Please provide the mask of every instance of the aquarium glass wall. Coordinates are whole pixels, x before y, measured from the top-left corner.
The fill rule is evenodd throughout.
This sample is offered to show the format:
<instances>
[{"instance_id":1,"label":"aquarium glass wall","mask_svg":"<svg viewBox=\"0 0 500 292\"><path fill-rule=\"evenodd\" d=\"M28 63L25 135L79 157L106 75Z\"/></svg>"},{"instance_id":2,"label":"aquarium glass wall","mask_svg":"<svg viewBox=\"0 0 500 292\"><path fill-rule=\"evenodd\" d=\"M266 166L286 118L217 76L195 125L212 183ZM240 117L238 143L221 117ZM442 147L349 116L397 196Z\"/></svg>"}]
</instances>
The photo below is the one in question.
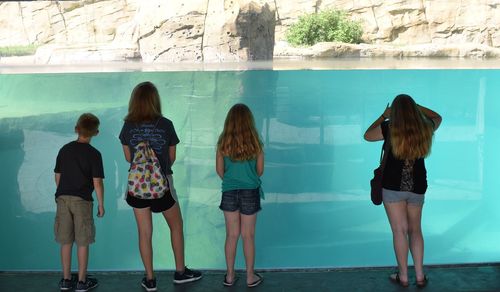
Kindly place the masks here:
<instances>
[{"instance_id":1,"label":"aquarium glass wall","mask_svg":"<svg viewBox=\"0 0 500 292\"><path fill-rule=\"evenodd\" d=\"M223 214L218 208L220 200L220 180L215 172L215 144L222 127L226 112L234 103L243 102L251 107L265 147L265 169L263 183L266 199L258 216L256 239L256 267L265 269L385 266L395 264L391 233L383 207L372 205L369 196L369 181L379 159L381 144L363 141L363 132L398 93L409 93L418 102L435 110L443 116L443 123L435 135L432 153L427 160L429 186L423 213L423 230L426 243L425 260L426 264L450 264L500 261L500 153L500 70L350 70L254 71L234 71L13 74L0 74L0 160L2 164L0 218L0 270L59 270L59 246L54 242L55 190L53 169L59 147L76 138L73 128L80 113L92 112L101 119L100 133L91 143L101 151L104 160L106 216L96 220L97 236L90 255L90 270L141 270L142 266L138 250L136 226L132 210L124 201L128 165L124 158L118 136L126 113L131 90L137 83L148 80L158 85L162 100L163 112L174 124L181 141L173 171L185 225L186 261L191 268L224 269L225 265L223 246L225 237ZM167 224L158 214L154 219L154 238L155 266L160 269L174 269ZM245 266L240 249L236 263L240 269Z\"/></svg>"}]
</instances>

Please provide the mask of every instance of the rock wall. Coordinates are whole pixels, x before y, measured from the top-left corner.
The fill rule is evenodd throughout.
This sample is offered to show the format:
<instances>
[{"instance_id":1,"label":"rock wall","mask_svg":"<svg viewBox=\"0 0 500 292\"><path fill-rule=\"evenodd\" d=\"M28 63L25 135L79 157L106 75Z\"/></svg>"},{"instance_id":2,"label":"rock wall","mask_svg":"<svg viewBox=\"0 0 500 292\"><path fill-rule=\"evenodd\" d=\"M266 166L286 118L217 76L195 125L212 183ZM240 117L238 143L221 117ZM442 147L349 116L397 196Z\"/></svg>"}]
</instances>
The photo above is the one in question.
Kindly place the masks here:
<instances>
[{"instance_id":1,"label":"rock wall","mask_svg":"<svg viewBox=\"0 0 500 292\"><path fill-rule=\"evenodd\" d=\"M279 48L285 38L286 29L303 14L333 8L345 10L352 18L361 22L364 29L363 41L370 44L402 46L424 44L454 46L475 44L481 47L500 48L500 0L277 0L196 0L182 1L160 0L82 0L78 1L44 1L0 2L0 47L35 44L40 46L35 61L42 63L61 63L80 60L105 61L140 59L146 62L161 62L200 61L211 62L272 59L276 42ZM278 50L281 56L286 56L282 50Z\"/></svg>"},{"instance_id":2,"label":"rock wall","mask_svg":"<svg viewBox=\"0 0 500 292\"><path fill-rule=\"evenodd\" d=\"M62 63L80 61L111 61L141 58L144 62L219 61L262 60L272 59L274 46L275 19L275 8L264 1L258 0L199 0L181 1L159 0L104 0L100 1L80 0L81 1L0 2L0 46L10 46L36 44L40 46L34 59L36 63Z\"/></svg>"},{"instance_id":3,"label":"rock wall","mask_svg":"<svg viewBox=\"0 0 500 292\"><path fill-rule=\"evenodd\" d=\"M142 7L139 12L139 19L144 19L153 14L160 15L157 11L165 5L165 11L176 12L168 18L162 17L151 23L140 23L140 31L138 41L141 55L144 61L149 62L159 61L164 62L195 61L215 62L222 61L261 60L272 59L274 44L275 12L266 2L246 1L218 1L194 0L189 2L189 5L174 1L158 1L157 5L151 6L155 11Z\"/></svg>"},{"instance_id":4,"label":"rock wall","mask_svg":"<svg viewBox=\"0 0 500 292\"><path fill-rule=\"evenodd\" d=\"M300 0L276 0L278 24L276 31L277 40L282 40L287 27L296 21L300 15L331 8L346 10L354 19L359 21L363 24L364 32L363 39L368 43L404 45L410 45L427 43L440 44L457 44L474 43L500 48L500 0L361 0L357 1L347 0L318 0L314 1Z\"/></svg>"},{"instance_id":5,"label":"rock wall","mask_svg":"<svg viewBox=\"0 0 500 292\"><path fill-rule=\"evenodd\" d=\"M251 1L209 1L205 30L205 36L203 40L203 44L204 60L209 62L220 61L261 60L268 60L273 58L275 31L275 10L268 3Z\"/></svg>"},{"instance_id":6,"label":"rock wall","mask_svg":"<svg viewBox=\"0 0 500 292\"><path fill-rule=\"evenodd\" d=\"M382 44L352 44L329 42L318 43L310 47L294 47L287 45L279 45L274 48L274 58L321 58L344 57L351 57L355 58L364 57L369 57L376 58L383 57L398 58L398 59L410 57L441 58L451 57L454 58L472 58L476 59L493 58L500 58L500 48L496 48L480 44L475 44L471 43L465 44L420 44L401 46Z\"/></svg>"},{"instance_id":7,"label":"rock wall","mask_svg":"<svg viewBox=\"0 0 500 292\"><path fill-rule=\"evenodd\" d=\"M100 1L90 1L35 1L13 2L0 2L0 46L4 46L53 43L58 44L105 43L113 42L116 37L120 37L121 31L133 20L139 5L139 1L116 0Z\"/></svg>"}]
</instances>

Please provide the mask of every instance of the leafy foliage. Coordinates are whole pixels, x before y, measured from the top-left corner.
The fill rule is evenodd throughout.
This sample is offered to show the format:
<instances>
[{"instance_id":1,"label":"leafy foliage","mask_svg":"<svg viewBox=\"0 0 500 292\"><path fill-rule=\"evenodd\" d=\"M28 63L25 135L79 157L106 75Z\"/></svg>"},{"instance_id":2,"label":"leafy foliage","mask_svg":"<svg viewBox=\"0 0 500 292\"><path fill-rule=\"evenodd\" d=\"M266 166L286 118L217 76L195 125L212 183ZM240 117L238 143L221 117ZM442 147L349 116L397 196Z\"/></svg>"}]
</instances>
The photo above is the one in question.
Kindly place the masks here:
<instances>
[{"instance_id":1,"label":"leafy foliage","mask_svg":"<svg viewBox=\"0 0 500 292\"><path fill-rule=\"evenodd\" d=\"M36 52L37 46L32 44L31 45L21 46L12 46L0 47L0 57L17 56L32 55Z\"/></svg>"},{"instance_id":2,"label":"leafy foliage","mask_svg":"<svg viewBox=\"0 0 500 292\"><path fill-rule=\"evenodd\" d=\"M311 46L319 42L332 42L334 41L348 43L360 43L363 31L360 23L349 19L345 12L338 10L325 10L318 13L309 14L299 17L298 22L292 25L288 30L286 34L286 38L289 43L295 46L299 46L304 45Z\"/></svg>"}]
</instances>

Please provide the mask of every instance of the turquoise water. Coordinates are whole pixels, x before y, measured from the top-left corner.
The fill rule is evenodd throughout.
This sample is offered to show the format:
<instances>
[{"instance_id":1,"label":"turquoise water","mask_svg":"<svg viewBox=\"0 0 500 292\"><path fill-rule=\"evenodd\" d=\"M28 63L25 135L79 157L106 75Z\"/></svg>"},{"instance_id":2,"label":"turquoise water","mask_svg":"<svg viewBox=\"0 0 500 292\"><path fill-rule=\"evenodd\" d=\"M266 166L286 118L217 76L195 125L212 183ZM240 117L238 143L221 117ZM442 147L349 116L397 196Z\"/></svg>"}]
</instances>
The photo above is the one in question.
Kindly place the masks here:
<instances>
[{"instance_id":1,"label":"turquoise water","mask_svg":"<svg viewBox=\"0 0 500 292\"><path fill-rule=\"evenodd\" d=\"M173 121L179 136L178 158L173 168L185 224L187 264L196 268L224 269L223 245L225 233L223 217L218 209L220 181L214 170L214 146L229 107L236 102L244 102L252 108L265 145L266 163L263 184L267 197L258 218L256 264L258 268L335 267L383 266L394 264L391 233L383 208L370 205L368 182L379 157L381 144L364 142L361 135L395 95L402 92L409 93L420 103L442 113L443 124L436 134L432 155L427 161L429 185L423 218L423 228L426 241L425 263L440 264L500 261L499 195L500 139L500 70L374 70L257 71L84 73L78 74L0 74L0 158L3 168L0 178L3 202L0 206L0 270L59 270L59 248L53 239L53 222L55 214L53 168L58 149L76 136L73 131L75 121L82 112L91 111L101 118L101 132L92 142L103 154L106 177L106 217L96 220L97 238L91 249L90 268L102 270L142 270L137 244L136 226L131 209L123 201L127 166L117 137L125 114L131 89L139 82L149 80L157 84L162 98L164 113ZM155 266L162 269L173 269L168 229L162 218L156 215L154 236ZM243 258L239 250L237 266L244 267Z\"/></svg>"}]
</instances>

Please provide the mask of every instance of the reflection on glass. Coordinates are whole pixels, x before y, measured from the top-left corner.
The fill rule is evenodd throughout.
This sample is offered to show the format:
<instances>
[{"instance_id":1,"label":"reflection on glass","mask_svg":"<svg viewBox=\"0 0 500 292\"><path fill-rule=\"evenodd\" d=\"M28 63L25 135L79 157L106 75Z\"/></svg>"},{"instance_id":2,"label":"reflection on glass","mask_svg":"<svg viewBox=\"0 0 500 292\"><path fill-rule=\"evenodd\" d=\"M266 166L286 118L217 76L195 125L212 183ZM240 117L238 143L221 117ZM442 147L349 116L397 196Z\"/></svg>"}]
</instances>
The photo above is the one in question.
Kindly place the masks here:
<instances>
[{"instance_id":1,"label":"reflection on glass","mask_svg":"<svg viewBox=\"0 0 500 292\"><path fill-rule=\"evenodd\" d=\"M393 264L390 229L382 208L371 206L368 182L379 158L380 145L362 142L362 132L396 94L404 92L413 96L417 101L442 113L444 122L436 134L433 152L427 162L429 185L424 213L423 230L426 237L426 263L458 263L500 261L498 218L499 161L500 131L500 98L499 70L327 70L321 71L166 72L0 75L0 158L4 170L0 179L4 201L0 211L1 233L13 235L0 242L0 270L32 269L59 269L58 248L53 239L52 225L55 213L53 171L55 157L60 147L76 137L73 132L75 119L83 112L91 111L101 119L100 133L91 143L102 152L105 164L106 218L97 221L97 238L90 265L94 269L138 269L142 267L136 244L136 228L132 212L123 200L128 165L125 161L117 136L122 124L131 90L135 84L147 80L154 82L159 88L165 113L174 123L181 142L173 169L185 223L187 263L195 268L224 268L223 244L225 235L223 217L218 208L220 197L220 181L214 170L215 144L222 127L226 112L235 102L243 102L250 106L265 145L266 163L263 185L266 196L257 226L258 268L379 266ZM173 269L168 230L161 216L156 216L154 240L156 267L163 269ZM243 260L239 258L236 265L243 267Z\"/></svg>"}]
</instances>

